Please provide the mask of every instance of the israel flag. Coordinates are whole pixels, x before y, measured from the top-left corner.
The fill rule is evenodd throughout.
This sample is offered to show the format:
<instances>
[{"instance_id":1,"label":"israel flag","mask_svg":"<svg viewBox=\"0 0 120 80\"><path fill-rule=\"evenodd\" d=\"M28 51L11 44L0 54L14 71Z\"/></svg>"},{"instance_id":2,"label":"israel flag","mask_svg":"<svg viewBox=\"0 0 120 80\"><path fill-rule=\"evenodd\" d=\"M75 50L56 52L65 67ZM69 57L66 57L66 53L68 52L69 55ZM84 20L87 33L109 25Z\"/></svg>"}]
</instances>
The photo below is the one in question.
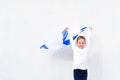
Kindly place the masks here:
<instances>
[{"instance_id":1,"label":"israel flag","mask_svg":"<svg viewBox=\"0 0 120 80\"><path fill-rule=\"evenodd\" d=\"M54 41L54 42L49 45L44 44L40 46L40 49L47 49L47 50L51 48L56 49L57 47L57 49L66 47L70 45L70 40L68 36L68 32L65 28L61 33L62 37L62 39ZM74 41L76 39L79 33L81 33L87 29L87 27L83 27L79 30L78 34L76 34L72 37Z\"/></svg>"}]
</instances>

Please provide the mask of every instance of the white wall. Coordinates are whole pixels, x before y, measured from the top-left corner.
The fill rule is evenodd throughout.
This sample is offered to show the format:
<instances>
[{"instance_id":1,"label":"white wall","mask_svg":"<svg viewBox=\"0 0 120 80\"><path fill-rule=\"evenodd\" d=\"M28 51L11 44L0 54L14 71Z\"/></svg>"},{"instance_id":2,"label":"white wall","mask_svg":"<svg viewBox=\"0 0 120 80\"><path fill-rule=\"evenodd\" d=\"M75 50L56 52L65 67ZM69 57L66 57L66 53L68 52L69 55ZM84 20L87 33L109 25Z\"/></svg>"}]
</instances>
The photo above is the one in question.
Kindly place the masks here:
<instances>
[{"instance_id":1,"label":"white wall","mask_svg":"<svg viewBox=\"0 0 120 80\"><path fill-rule=\"evenodd\" d=\"M89 59L89 80L115 80L115 79L119 80L120 68L119 70L120 64L119 59L120 53L120 38L119 33L120 35L119 29L120 25L119 20L120 22L120 8L119 10L120 5L120 1L118 0L98 0L100 1L94 0L1 0L0 3L0 80L73 80L72 67L72 50L69 48L64 49L53 52L49 51L41 51L39 48L42 43L52 42L55 38L66 26L77 27L89 25L93 26L93 34L91 44Z\"/></svg>"}]
</instances>

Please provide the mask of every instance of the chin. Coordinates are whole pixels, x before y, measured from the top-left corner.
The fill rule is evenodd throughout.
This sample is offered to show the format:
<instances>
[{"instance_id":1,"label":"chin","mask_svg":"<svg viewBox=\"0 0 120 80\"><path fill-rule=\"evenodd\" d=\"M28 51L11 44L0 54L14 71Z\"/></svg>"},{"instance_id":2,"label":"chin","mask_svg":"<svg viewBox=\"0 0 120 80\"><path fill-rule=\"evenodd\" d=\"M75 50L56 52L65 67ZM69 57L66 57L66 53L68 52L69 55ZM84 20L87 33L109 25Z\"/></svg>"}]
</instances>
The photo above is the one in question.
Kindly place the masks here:
<instances>
[{"instance_id":1,"label":"chin","mask_svg":"<svg viewBox=\"0 0 120 80\"><path fill-rule=\"evenodd\" d=\"M78 48L83 49L85 47L80 47Z\"/></svg>"}]
</instances>

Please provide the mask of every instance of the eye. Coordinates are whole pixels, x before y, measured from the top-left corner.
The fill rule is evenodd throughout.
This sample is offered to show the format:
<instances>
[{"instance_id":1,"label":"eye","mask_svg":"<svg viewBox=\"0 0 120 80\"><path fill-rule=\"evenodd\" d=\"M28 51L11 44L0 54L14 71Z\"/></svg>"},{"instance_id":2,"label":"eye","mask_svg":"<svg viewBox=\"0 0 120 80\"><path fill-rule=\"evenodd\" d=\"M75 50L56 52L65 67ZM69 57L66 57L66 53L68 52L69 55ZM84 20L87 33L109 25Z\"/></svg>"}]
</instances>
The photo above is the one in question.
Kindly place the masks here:
<instances>
[{"instance_id":1,"label":"eye","mask_svg":"<svg viewBox=\"0 0 120 80\"><path fill-rule=\"evenodd\" d=\"M84 42L80 42L77 44L86 44Z\"/></svg>"},{"instance_id":2,"label":"eye","mask_svg":"<svg viewBox=\"0 0 120 80\"><path fill-rule=\"evenodd\" d=\"M83 41L81 44L85 44Z\"/></svg>"}]
</instances>

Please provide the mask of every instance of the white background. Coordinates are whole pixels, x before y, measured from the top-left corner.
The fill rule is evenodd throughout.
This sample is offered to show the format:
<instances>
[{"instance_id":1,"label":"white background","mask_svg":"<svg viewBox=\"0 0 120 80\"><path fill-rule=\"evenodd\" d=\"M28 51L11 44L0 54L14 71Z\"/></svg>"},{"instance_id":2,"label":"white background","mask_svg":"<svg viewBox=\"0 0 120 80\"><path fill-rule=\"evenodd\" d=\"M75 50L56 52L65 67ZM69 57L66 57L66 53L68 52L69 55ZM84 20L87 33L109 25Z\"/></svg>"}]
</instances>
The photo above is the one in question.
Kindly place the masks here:
<instances>
[{"instance_id":1,"label":"white background","mask_svg":"<svg viewBox=\"0 0 120 80\"><path fill-rule=\"evenodd\" d=\"M120 75L120 68L119 70L120 64L119 59L120 53L120 38L119 34L120 34L119 30L120 24L120 1L118 0L0 0L0 80L73 80L72 65L72 50L69 48L58 50L54 52L42 50L41 52L40 48L39 48L42 43L46 43L51 42L55 39L60 35L62 30L67 26L69 26L73 28L84 26L92 26L93 28L93 33L92 37L91 44L89 59L89 74L88 79L91 80L115 80L115 79L119 80L120 78L119 73Z\"/></svg>"}]
</instances>

